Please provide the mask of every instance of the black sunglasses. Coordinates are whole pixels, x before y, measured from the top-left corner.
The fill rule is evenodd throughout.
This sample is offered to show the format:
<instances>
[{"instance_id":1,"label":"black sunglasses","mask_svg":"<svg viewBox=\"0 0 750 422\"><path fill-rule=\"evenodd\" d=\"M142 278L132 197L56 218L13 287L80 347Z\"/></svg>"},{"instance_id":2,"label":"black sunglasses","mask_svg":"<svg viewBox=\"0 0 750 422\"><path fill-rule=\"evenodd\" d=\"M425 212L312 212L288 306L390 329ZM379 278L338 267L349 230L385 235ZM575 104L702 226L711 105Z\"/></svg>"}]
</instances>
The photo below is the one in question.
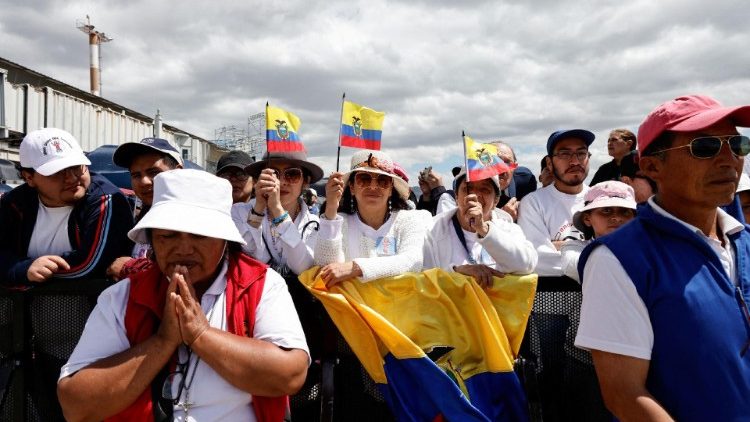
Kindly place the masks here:
<instances>
[{"instance_id":1,"label":"black sunglasses","mask_svg":"<svg viewBox=\"0 0 750 422\"><path fill-rule=\"evenodd\" d=\"M727 135L725 136L707 136L694 138L689 144L671 148L664 149L658 152L663 152L688 147L692 156L699 159L707 159L712 158L718 155L725 141L729 146L731 151L735 156L743 157L750 153L750 138L743 135Z\"/></svg>"},{"instance_id":2,"label":"black sunglasses","mask_svg":"<svg viewBox=\"0 0 750 422\"><path fill-rule=\"evenodd\" d=\"M192 353L192 349L187 349L187 360L184 362L177 362L175 370L167 376L162 386L162 398L166 400L170 401L174 404L178 403L183 391L185 387L186 377L189 370L188 366ZM173 385L178 385L177 393L173 395Z\"/></svg>"}]
</instances>

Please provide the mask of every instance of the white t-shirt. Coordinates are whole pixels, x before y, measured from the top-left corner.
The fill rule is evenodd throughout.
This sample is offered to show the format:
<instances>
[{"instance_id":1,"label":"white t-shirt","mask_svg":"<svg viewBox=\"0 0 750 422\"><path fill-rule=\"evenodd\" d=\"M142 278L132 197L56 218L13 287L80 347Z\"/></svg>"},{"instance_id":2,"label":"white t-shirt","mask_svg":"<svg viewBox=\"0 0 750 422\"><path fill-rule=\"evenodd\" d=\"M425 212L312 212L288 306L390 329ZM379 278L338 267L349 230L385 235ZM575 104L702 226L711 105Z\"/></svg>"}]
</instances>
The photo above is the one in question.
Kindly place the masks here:
<instances>
[{"instance_id":1,"label":"white t-shirt","mask_svg":"<svg viewBox=\"0 0 750 422\"><path fill-rule=\"evenodd\" d=\"M563 274L561 266L561 254L551 241L565 240L571 238L583 240L583 234L573 226L573 216L575 212L583 208L585 195L590 188L585 184L579 194L569 194L561 192L552 184L527 194L520 202L518 217L518 223L529 241L533 244L538 253L538 262L535 272L542 276L559 276Z\"/></svg>"},{"instance_id":2,"label":"white t-shirt","mask_svg":"<svg viewBox=\"0 0 750 422\"><path fill-rule=\"evenodd\" d=\"M82 336L68 361L61 369L60 379L69 376L100 359L114 355L131 347L126 335L124 320L129 291L130 279L124 279L104 291L99 297L96 306L88 319ZM202 360L196 365L197 356L194 352L188 365L190 376L196 371L190 390L190 402L194 404L189 411L189 420L204 421L247 420L256 421L251 405L251 395L232 386ZM275 271L268 269L261 299L257 306L253 337L285 348L304 350L310 356L303 331L285 282ZM225 296L227 264L224 263L222 270L201 299L201 306L209 321L211 327L226 330L226 305ZM174 420L183 420L185 414L180 406L174 406ZM179 351L181 362L186 359L186 351L182 346ZM185 400L185 389L180 400Z\"/></svg>"},{"instance_id":3,"label":"white t-shirt","mask_svg":"<svg viewBox=\"0 0 750 422\"><path fill-rule=\"evenodd\" d=\"M606 246L601 245L592 252L585 265L582 291L583 295L580 323L574 344L580 348L597 350L650 360L654 341L652 328L647 308L627 273L613 253ZM709 238L697 228L678 219L657 205L652 198L648 199L655 212L679 222L703 238L717 254L725 270L732 280L736 283L735 257L730 241L726 241L724 247L718 240ZM722 210L718 208L718 222L725 239L729 235L745 229L743 225Z\"/></svg>"},{"instance_id":4,"label":"white t-shirt","mask_svg":"<svg viewBox=\"0 0 750 422\"><path fill-rule=\"evenodd\" d=\"M47 207L39 200L38 213L28 248L27 255L30 258L36 258L46 255L61 255L72 250L68 234L68 220L73 210L73 206L53 207Z\"/></svg>"}]
</instances>

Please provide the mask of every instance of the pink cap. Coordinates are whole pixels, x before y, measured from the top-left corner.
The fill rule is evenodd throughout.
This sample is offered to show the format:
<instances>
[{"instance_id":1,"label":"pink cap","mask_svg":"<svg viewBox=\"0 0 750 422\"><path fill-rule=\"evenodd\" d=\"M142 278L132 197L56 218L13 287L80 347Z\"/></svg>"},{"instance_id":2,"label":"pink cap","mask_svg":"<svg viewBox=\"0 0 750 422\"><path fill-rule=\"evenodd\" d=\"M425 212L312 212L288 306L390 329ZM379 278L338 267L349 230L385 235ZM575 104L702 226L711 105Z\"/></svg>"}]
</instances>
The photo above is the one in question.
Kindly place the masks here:
<instances>
[{"instance_id":1,"label":"pink cap","mask_svg":"<svg viewBox=\"0 0 750 422\"><path fill-rule=\"evenodd\" d=\"M582 219L582 213L596 208L613 207L622 207L636 210L637 206L634 196L634 191L632 187L622 182L616 181L605 181L592 186L584 196L585 206L574 214L573 220L574 226L583 232L585 229Z\"/></svg>"},{"instance_id":2,"label":"pink cap","mask_svg":"<svg viewBox=\"0 0 750 422\"><path fill-rule=\"evenodd\" d=\"M702 130L728 117L732 117L736 126L750 127L750 106L724 107L717 101L707 96L697 95L690 95L677 98L660 105L649 114L640 126L638 132L638 150L642 152L660 135L665 131L682 132L690 132Z\"/></svg>"}]
</instances>

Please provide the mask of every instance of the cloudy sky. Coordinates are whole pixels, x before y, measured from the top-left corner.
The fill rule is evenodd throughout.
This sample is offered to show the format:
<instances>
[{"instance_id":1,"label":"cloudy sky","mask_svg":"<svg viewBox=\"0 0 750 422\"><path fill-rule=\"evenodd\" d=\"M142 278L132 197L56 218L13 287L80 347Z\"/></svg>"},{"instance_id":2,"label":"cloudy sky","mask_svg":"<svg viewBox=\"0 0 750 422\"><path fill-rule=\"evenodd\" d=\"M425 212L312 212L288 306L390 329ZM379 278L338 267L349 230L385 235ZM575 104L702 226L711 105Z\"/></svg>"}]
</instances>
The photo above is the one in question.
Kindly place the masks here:
<instances>
[{"instance_id":1,"label":"cloudy sky","mask_svg":"<svg viewBox=\"0 0 750 422\"><path fill-rule=\"evenodd\" d=\"M445 174L461 160L461 130L479 140L504 139L514 147L520 162L537 173L548 134L560 128L583 127L596 133L590 175L607 160L606 140L609 130L621 126L635 131L646 114L659 103L687 93L709 94L727 105L750 103L750 31L746 1L659 0L613 1L514 0L510 1L272 1L78 1L0 0L0 56L85 90L89 89L87 37L74 28L76 20L90 14L93 24L115 40L103 46L103 97L150 116L159 107L165 122L210 140L220 126L246 126L247 116L263 111L266 102L294 111L302 120L301 135L312 158L328 172L334 168L342 91L351 100L387 112L382 148L408 169L411 178L428 163ZM346 166L353 150L344 148L341 159Z\"/></svg>"}]
</instances>

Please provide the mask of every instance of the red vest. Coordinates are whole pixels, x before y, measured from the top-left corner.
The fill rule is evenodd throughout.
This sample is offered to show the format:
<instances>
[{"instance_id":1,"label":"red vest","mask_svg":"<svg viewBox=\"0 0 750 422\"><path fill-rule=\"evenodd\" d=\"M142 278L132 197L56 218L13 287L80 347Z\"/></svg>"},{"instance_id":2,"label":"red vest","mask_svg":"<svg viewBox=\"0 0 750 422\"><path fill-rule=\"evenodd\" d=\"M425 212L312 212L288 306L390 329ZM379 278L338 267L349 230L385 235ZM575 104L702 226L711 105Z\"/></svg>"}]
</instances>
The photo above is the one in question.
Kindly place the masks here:
<instances>
[{"instance_id":1,"label":"red vest","mask_svg":"<svg viewBox=\"0 0 750 422\"><path fill-rule=\"evenodd\" d=\"M266 274L266 266L242 253L234 253L229 256L226 293L227 331L239 336L252 337L254 326L256 308L261 298ZM130 291L125 316L126 335L132 346L147 340L158 330L165 304L168 282L156 265L151 265L130 277ZM285 415L289 396L273 397L253 396L252 403L256 418L260 422L275 422L282 421ZM112 422L139 421L153 421L153 406L150 388L146 388L140 396L125 410L107 419Z\"/></svg>"}]
</instances>

